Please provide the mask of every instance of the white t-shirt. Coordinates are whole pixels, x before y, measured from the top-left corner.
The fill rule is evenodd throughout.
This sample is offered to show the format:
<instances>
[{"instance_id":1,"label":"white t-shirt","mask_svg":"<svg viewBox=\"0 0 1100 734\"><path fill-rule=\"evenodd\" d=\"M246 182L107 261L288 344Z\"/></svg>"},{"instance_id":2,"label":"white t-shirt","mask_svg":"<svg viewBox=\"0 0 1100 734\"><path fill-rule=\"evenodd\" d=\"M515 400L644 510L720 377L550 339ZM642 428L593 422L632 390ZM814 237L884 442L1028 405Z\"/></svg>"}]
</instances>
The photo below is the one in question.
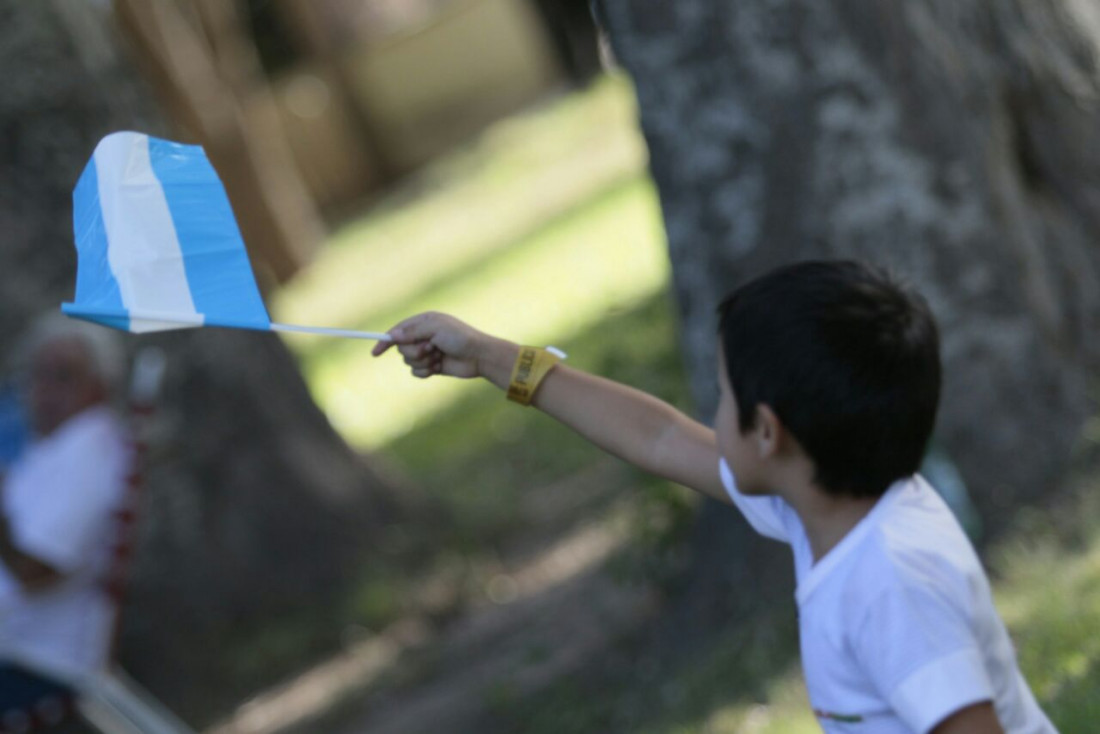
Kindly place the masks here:
<instances>
[{"instance_id":1,"label":"white t-shirt","mask_svg":"<svg viewBox=\"0 0 1100 734\"><path fill-rule=\"evenodd\" d=\"M108 408L96 406L68 420L51 435L31 446L5 479L1 508L10 524L14 546L48 564L67 577L55 586L38 592L11 591L10 576L0 587L7 590L0 604L0 660L19 662L65 680L74 680L104 664L110 641L115 610L103 584L116 532L115 512L125 499L126 479L130 464L130 450L121 426Z\"/></svg>"},{"instance_id":2,"label":"white t-shirt","mask_svg":"<svg viewBox=\"0 0 1100 734\"><path fill-rule=\"evenodd\" d=\"M853 529L815 565L805 530L794 510L779 497L748 497L739 493L725 459L720 462L721 479L736 506L758 533L791 544L795 564L802 659L810 702L822 727L828 734L925 734L951 714L971 704L991 700L1006 734L1049 734L1056 731L1037 704L1017 666L1014 648L993 603L989 583L974 549L944 501L919 475L895 483Z\"/></svg>"}]
</instances>

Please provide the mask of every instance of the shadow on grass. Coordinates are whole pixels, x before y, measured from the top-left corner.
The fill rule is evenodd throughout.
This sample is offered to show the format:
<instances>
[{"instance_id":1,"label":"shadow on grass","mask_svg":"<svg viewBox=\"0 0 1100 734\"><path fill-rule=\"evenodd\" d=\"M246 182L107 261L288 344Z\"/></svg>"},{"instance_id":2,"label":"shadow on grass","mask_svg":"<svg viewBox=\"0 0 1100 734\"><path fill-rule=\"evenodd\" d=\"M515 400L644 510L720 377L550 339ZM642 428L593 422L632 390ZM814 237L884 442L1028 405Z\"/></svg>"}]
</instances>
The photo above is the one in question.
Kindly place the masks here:
<instances>
[{"instance_id":1,"label":"shadow on grass","mask_svg":"<svg viewBox=\"0 0 1100 734\"><path fill-rule=\"evenodd\" d=\"M791 733L808 724L810 731L819 731L805 701L800 676L792 672L797 667L797 631L790 599L783 599L749 617L732 620L725 630L713 630L696 644L679 650L672 647L660 628L668 619L660 616L643 630L626 633L608 653L590 662L581 673L564 679L537 695L514 701L502 695L489 702L487 715L466 731L521 732L528 734L579 734L593 732L669 733L674 732L741 732L751 719L760 726L762 715L776 698L786 705L776 718L790 726L775 730Z\"/></svg>"}]
</instances>

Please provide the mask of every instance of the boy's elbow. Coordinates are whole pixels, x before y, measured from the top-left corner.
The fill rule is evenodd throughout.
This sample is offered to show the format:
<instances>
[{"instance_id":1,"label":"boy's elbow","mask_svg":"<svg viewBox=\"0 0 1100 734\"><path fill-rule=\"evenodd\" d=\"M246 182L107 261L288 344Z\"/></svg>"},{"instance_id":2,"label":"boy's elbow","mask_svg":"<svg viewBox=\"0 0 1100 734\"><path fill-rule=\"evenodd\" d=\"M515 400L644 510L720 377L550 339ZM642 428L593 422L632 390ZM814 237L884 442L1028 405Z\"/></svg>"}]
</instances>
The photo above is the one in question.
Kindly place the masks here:
<instances>
[{"instance_id":1,"label":"boy's elbow","mask_svg":"<svg viewBox=\"0 0 1100 734\"><path fill-rule=\"evenodd\" d=\"M729 501L721 489L718 473L718 452L710 429L673 410L672 414L654 440L647 461L651 464L647 468L651 473L716 498Z\"/></svg>"},{"instance_id":2,"label":"boy's elbow","mask_svg":"<svg viewBox=\"0 0 1100 734\"><path fill-rule=\"evenodd\" d=\"M645 442L639 464L642 468L654 474L665 478L674 479L675 468L677 461L677 447L682 439L682 429L679 425L673 412L670 408L665 410L660 421L656 421L651 430L651 437L649 441Z\"/></svg>"}]
</instances>

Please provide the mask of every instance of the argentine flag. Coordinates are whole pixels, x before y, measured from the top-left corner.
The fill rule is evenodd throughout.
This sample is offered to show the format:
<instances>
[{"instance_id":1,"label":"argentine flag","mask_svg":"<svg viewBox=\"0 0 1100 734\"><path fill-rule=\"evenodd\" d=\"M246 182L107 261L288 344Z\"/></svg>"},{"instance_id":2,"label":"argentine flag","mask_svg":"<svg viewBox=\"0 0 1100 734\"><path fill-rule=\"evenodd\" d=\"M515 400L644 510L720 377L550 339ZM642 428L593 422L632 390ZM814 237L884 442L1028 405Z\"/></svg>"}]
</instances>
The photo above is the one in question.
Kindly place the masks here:
<instances>
[{"instance_id":1,"label":"argentine flag","mask_svg":"<svg viewBox=\"0 0 1100 734\"><path fill-rule=\"evenodd\" d=\"M224 188L201 146L181 144L130 131L110 134L97 145L73 192L73 215L78 264L74 302L61 304L64 314L135 333L204 326L306 332L374 339L390 339L387 334L276 324L271 322L255 281L248 256Z\"/></svg>"}]
</instances>

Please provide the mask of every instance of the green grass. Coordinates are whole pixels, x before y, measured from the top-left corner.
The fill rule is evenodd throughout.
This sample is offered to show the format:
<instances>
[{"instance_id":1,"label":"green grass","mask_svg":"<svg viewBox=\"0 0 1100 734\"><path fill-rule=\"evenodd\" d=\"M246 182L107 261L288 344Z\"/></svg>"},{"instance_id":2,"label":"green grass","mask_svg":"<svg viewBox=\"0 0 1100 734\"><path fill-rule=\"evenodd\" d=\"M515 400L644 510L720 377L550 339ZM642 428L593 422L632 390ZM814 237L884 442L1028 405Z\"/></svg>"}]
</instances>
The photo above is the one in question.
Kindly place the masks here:
<instances>
[{"instance_id":1,"label":"green grass","mask_svg":"<svg viewBox=\"0 0 1100 734\"><path fill-rule=\"evenodd\" d=\"M1032 515L1025 519L1016 538L1004 545L994 557L995 566L1004 574L996 588L998 605L1017 642L1020 663L1038 699L1062 734L1095 732L1100 721L1100 495L1100 481L1093 479L1068 510L1052 515Z\"/></svg>"}]
</instances>

